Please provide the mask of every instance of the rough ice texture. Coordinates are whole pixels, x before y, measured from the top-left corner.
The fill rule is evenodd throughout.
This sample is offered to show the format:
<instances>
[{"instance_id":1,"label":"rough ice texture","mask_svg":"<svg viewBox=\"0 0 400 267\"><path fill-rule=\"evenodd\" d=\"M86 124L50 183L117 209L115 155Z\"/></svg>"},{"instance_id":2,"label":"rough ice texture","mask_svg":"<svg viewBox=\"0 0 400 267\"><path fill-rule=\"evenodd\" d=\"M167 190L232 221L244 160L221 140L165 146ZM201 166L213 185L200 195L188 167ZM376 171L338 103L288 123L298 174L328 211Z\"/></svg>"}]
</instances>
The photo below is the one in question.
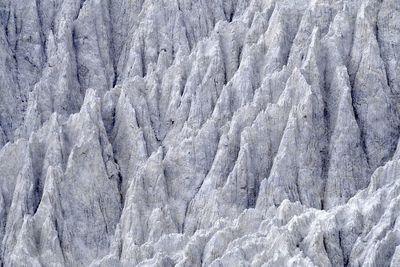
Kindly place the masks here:
<instances>
[{"instance_id":1,"label":"rough ice texture","mask_svg":"<svg viewBox=\"0 0 400 267\"><path fill-rule=\"evenodd\" d=\"M400 0L74 0L0 0L0 266L351 266L400 266L400 162Z\"/></svg>"}]
</instances>

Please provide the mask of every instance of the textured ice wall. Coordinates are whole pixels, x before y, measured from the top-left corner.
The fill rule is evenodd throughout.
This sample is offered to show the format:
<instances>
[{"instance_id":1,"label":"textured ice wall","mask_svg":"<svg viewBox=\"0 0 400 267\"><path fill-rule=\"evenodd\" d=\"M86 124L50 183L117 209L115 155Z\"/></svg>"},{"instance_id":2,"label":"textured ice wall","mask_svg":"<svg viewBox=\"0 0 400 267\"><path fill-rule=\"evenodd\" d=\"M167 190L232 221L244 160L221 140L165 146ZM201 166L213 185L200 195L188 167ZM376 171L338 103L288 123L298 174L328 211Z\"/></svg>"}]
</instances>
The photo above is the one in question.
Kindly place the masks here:
<instances>
[{"instance_id":1,"label":"textured ice wall","mask_svg":"<svg viewBox=\"0 0 400 267\"><path fill-rule=\"evenodd\" d=\"M400 222L400 150L397 146L400 134L400 0L47 0L0 0L0 176L0 266L379 266L400 266Z\"/></svg>"}]
</instances>

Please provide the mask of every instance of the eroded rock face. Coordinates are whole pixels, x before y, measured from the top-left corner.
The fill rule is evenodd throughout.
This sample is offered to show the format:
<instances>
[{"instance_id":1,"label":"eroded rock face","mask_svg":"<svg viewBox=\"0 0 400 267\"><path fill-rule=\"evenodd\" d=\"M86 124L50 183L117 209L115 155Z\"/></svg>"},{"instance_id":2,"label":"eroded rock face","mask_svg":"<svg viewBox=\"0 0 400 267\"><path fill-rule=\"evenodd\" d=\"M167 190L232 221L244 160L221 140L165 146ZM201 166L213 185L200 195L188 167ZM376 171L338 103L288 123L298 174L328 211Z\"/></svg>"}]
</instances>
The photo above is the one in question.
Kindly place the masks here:
<instances>
[{"instance_id":1,"label":"eroded rock face","mask_svg":"<svg viewBox=\"0 0 400 267\"><path fill-rule=\"evenodd\" d=\"M15 266L398 266L400 262L400 229L397 220L400 213L400 119L400 3L396 0L314 0L204 0L170 0L166 1L140 0L0 0L0 265Z\"/></svg>"}]
</instances>

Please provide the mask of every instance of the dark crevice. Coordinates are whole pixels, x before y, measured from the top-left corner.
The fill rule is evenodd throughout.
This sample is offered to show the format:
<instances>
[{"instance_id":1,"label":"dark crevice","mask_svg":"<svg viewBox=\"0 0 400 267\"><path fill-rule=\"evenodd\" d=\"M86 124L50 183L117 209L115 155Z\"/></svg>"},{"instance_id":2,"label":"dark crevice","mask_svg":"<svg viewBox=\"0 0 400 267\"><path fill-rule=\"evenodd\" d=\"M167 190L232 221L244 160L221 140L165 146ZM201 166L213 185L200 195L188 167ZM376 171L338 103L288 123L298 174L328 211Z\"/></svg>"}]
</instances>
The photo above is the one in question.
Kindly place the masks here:
<instances>
[{"instance_id":1,"label":"dark crevice","mask_svg":"<svg viewBox=\"0 0 400 267\"><path fill-rule=\"evenodd\" d=\"M243 47L239 46L238 49L238 53L237 57L238 63L237 69L239 69L241 64L242 56Z\"/></svg>"},{"instance_id":2,"label":"dark crevice","mask_svg":"<svg viewBox=\"0 0 400 267\"><path fill-rule=\"evenodd\" d=\"M72 32L72 42L73 50L75 57L75 62L77 71L76 74L76 78L79 84L80 90L82 95L84 95L84 92L82 92L82 88L81 84L82 84L81 78L79 74L79 65L77 55L76 55L79 48L77 41L77 36L76 32L75 27L73 27Z\"/></svg>"},{"instance_id":3,"label":"dark crevice","mask_svg":"<svg viewBox=\"0 0 400 267\"><path fill-rule=\"evenodd\" d=\"M228 22L232 22L234 15L234 11L232 11L229 15Z\"/></svg>"},{"instance_id":4,"label":"dark crevice","mask_svg":"<svg viewBox=\"0 0 400 267\"><path fill-rule=\"evenodd\" d=\"M41 183L40 179L39 179L36 177L35 176L33 183L33 187L32 198L34 199L31 199L32 203L31 202L32 208L32 215L36 214L36 213L41 202L43 190L43 186ZM27 204L29 204L28 202Z\"/></svg>"},{"instance_id":5,"label":"dark crevice","mask_svg":"<svg viewBox=\"0 0 400 267\"><path fill-rule=\"evenodd\" d=\"M62 236L62 234L60 234L61 230L59 226L58 221L56 218L54 221L54 225L56 233L57 233L57 237L58 239L61 252L64 261L65 263L66 259L64 252L65 247L63 243Z\"/></svg>"},{"instance_id":6,"label":"dark crevice","mask_svg":"<svg viewBox=\"0 0 400 267\"><path fill-rule=\"evenodd\" d=\"M370 159L368 154L368 150L367 148L365 134L363 126L362 128L362 124L356 105L357 107L357 99L355 93L354 87L352 85L351 92L352 106L355 119L357 123L360 130L360 137L361 145L363 152L365 155L368 166L370 166Z\"/></svg>"},{"instance_id":7,"label":"dark crevice","mask_svg":"<svg viewBox=\"0 0 400 267\"><path fill-rule=\"evenodd\" d=\"M325 64L322 77L323 79L323 84L321 89L323 100L323 119L324 131L325 131L323 135L326 139L323 146L320 151L321 157L322 170L323 185L323 189L321 193L324 194L326 187L326 182L327 182L330 163L330 151L329 146L330 148L331 138L332 134L330 130L331 125L329 124L330 120L330 114L328 108L329 93L328 89L327 80L327 69ZM325 200L324 197L321 197L320 205L322 210L324 210L324 204Z\"/></svg>"},{"instance_id":8,"label":"dark crevice","mask_svg":"<svg viewBox=\"0 0 400 267\"><path fill-rule=\"evenodd\" d=\"M112 85L113 89L117 84L118 78L118 75L116 70L114 67L114 75Z\"/></svg>"},{"instance_id":9,"label":"dark crevice","mask_svg":"<svg viewBox=\"0 0 400 267\"><path fill-rule=\"evenodd\" d=\"M144 51L146 47L144 38L142 36L141 40L142 44L141 45L140 51L141 67L142 75L143 79L145 77L147 73L146 74L147 69L145 55L145 51Z\"/></svg>"},{"instance_id":10,"label":"dark crevice","mask_svg":"<svg viewBox=\"0 0 400 267\"><path fill-rule=\"evenodd\" d=\"M181 231L179 232L184 233L185 231L185 223L189 208L191 201L190 201L186 204L184 216L181 228Z\"/></svg>"},{"instance_id":11,"label":"dark crevice","mask_svg":"<svg viewBox=\"0 0 400 267\"><path fill-rule=\"evenodd\" d=\"M46 54L44 48L45 50L46 44L46 39L45 35L43 31L43 18L42 18L40 10L41 6L41 1L39 0L35 0L36 2L36 8L38 20L39 21L40 33L39 31L41 45L42 65L41 67L40 65L40 72L42 72L44 62L47 62Z\"/></svg>"},{"instance_id":12,"label":"dark crevice","mask_svg":"<svg viewBox=\"0 0 400 267\"><path fill-rule=\"evenodd\" d=\"M125 197L122 186L124 178L123 177L120 170L120 166L117 159L114 156L114 163L117 165L118 169L116 180L117 180L117 185L120 197L121 210L122 209L124 208L125 201Z\"/></svg>"},{"instance_id":13,"label":"dark crevice","mask_svg":"<svg viewBox=\"0 0 400 267\"><path fill-rule=\"evenodd\" d=\"M81 10L86 1L87 0L82 0L80 1L80 5L79 9Z\"/></svg>"}]
</instances>

